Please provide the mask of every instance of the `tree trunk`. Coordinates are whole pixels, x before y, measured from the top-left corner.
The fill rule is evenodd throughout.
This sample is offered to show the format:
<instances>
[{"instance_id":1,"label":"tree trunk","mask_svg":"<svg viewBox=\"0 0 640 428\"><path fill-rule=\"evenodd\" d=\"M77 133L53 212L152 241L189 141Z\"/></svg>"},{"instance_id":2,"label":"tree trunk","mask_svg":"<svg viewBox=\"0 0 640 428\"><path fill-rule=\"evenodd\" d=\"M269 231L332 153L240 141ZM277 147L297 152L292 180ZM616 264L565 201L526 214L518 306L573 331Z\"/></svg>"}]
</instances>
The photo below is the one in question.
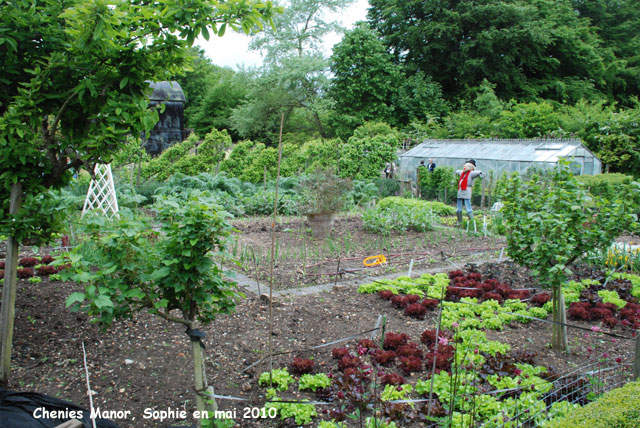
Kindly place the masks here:
<instances>
[{"instance_id":1,"label":"tree trunk","mask_svg":"<svg viewBox=\"0 0 640 428\"><path fill-rule=\"evenodd\" d=\"M7 242L7 250L5 266L5 273L0 316L0 386L7 387L11 369L11 361L12 341L15 312L15 306L17 283L17 271L19 244L15 237L9 236ZM10 201L10 214L16 214L19 212L22 200L22 187L21 183L14 183L11 188Z\"/></svg>"},{"instance_id":2,"label":"tree trunk","mask_svg":"<svg viewBox=\"0 0 640 428\"><path fill-rule=\"evenodd\" d=\"M196 395L196 403L197 409L202 416L206 410L207 411L213 413L209 416L213 418L213 414L217 409L217 403L213 397L208 398L202 395L203 394L213 395L214 391L212 386L208 386L206 375L204 355L203 354L203 348L200 341L193 338L191 338L192 351L194 366L194 375ZM202 426L201 421L205 419L201 417L199 420L199 426ZM194 325L192 322L192 327L190 327L192 330Z\"/></svg>"},{"instance_id":3,"label":"tree trunk","mask_svg":"<svg viewBox=\"0 0 640 428\"><path fill-rule=\"evenodd\" d=\"M552 329L552 350L568 351L568 342L566 326L566 311L561 284L553 287L553 295L552 299L553 307L553 319L554 323Z\"/></svg>"}]
</instances>

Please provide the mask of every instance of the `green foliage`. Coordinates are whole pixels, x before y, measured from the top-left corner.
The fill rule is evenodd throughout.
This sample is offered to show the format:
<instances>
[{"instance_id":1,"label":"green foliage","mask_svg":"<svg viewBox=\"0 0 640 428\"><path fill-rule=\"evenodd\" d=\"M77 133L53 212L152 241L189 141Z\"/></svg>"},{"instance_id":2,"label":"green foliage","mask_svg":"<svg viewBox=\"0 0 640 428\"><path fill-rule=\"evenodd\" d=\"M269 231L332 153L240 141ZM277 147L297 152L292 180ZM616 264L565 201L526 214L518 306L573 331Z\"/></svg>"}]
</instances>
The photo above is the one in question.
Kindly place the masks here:
<instances>
[{"instance_id":1,"label":"green foliage","mask_svg":"<svg viewBox=\"0 0 640 428\"><path fill-rule=\"evenodd\" d=\"M340 145L339 152L339 164L340 168L339 173L341 177L351 177L355 179L372 179L378 177L386 164L394 161L396 157L396 149L400 141L400 137L397 131L384 124L368 123L358 128L346 143Z\"/></svg>"},{"instance_id":2,"label":"green foliage","mask_svg":"<svg viewBox=\"0 0 640 428\"><path fill-rule=\"evenodd\" d=\"M551 428L635 428L640 418L640 382L630 382L621 388L615 389L606 393L596 401L570 413L566 416L562 418L552 420L547 426Z\"/></svg>"},{"instance_id":3,"label":"green foliage","mask_svg":"<svg viewBox=\"0 0 640 428\"><path fill-rule=\"evenodd\" d=\"M487 300L479 304L475 298L463 298L460 302L445 302L442 318L442 325L447 328L457 324L461 328L484 328L494 330L502 330L503 327L513 322L528 323L532 320L523 316L532 317L536 314L542 319L546 318L547 313L538 310L542 308L533 308L529 309L526 304L518 300L506 300L502 305L494 300ZM535 309L534 314L530 311ZM520 318L518 315L524 315Z\"/></svg>"},{"instance_id":4,"label":"green foliage","mask_svg":"<svg viewBox=\"0 0 640 428\"><path fill-rule=\"evenodd\" d=\"M616 291L604 290L598 290L598 294L602 299L602 303L612 303L616 305L620 309L624 307L627 303L625 300L621 299L619 295Z\"/></svg>"},{"instance_id":5,"label":"green foliage","mask_svg":"<svg viewBox=\"0 0 640 428\"><path fill-rule=\"evenodd\" d=\"M390 196L396 196L400 194L400 184L398 180L387 178L376 178L374 181L377 187L379 200Z\"/></svg>"},{"instance_id":6,"label":"green foliage","mask_svg":"<svg viewBox=\"0 0 640 428\"><path fill-rule=\"evenodd\" d=\"M69 210L73 207L73 200L61 198L61 191L45 190L38 194L27 194L23 201L21 211L16 215L9 215L9 199L0 202L4 207L0 212L0 234L14 237L19 242L24 242L28 239L33 245L41 245L51 241L57 231L62 230L64 222Z\"/></svg>"},{"instance_id":7,"label":"green foliage","mask_svg":"<svg viewBox=\"0 0 640 428\"><path fill-rule=\"evenodd\" d=\"M551 173L551 181L545 184L539 176L534 176L528 183L523 183L516 177L511 180L504 200L505 206L502 211L507 231L507 244L510 257L531 269L531 273L546 285L555 286L565 282L570 272L568 266L588 251L595 249L606 249L617 236L634 222L631 215L633 185L627 185L621 191L623 198L613 201L600 198L589 198L585 191L570 171L568 163L563 163Z\"/></svg>"},{"instance_id":8,"label":"green foliage","mask_svg":"<svg viewBox=\"0 0 640 428\"><path fill-rule=\"evenodd\" d=\"M344 139L348 138L355 129L367 121L377 121L398 124L393 115L392 97L400 83L401 76L398 67L393 64L391 55L387 53L384 45L375 32L370 29L366 24L360 24L350 31L346 32L341 42L334 46L331 61L331 71L334 76L330 91L334 104L334 113L332 117L338 136Z\"/></svg>"},{"instance_id":9,"label":"green foliage","mask_svg":"<svg viewBox=\"0 0 640 428\"><path fill-rule=\"evenodd\" d=\"M294 378L288 372L287 367L282 369L274 369L270 372L264 372L260 374L259 381L259 385L269 385L273 383L279 391L284 391L288 390L289 385L294 382Z\"/></svg>"},{"instance_id":10,"label":"green foliage","mask_svg":"<svg viewBox=\"0 0 640 428\"><path fill-rule=\"evenodd\" d=\"M620 190L624 189L625 185L629 185L633 180L632 176L616 173L604 174L592 175L585 175L577 177L578 181L587 189L591 195L611 200L620 199L622 195L620 195ZM635 204L640 206L640 201L637 196L633 194Z\"/></svg>"},{"instance_id":11,"label":"green foliage","mask_svg":"<svg viewBox=\"0 0 640 428\"><path fill-rule=\"evenodd\" d=\"M394 279L383 279L370 283L360 285L358 289L358 293L375 293L382 290L389 290L396 294L415 294L421 296L426 296L432 298L441 298L449 284L449 279L447 275L442 272L437 274L424 274L417 278L411 278L407 276L400 276Z\"/></svg>"},{"instance_id":12,"label":"green foliage","mask_svg":"<svg viewBox=\"0 0 640 428\"><path fill-rule=\"evenodd\" d=\"M85 285L85 292L74 292L67 300L67 305L86 310L102 324L109 325L116 319L130 316L145 307L152 313L175 322L190 324L196 320L202 323L211 323L219 313L230 313L235 307L234 299L241 295L235 289L235 284L223 278L222 272L211 258L214 251L224 251L231 227L225 220L227 214L216 206L204 205L195 193L190 200L177 202L166 200L158 206L156 221L160 223L161 229L159 234L154 234L147 219L133 219L124 210L112 224L101 217L87 218L86 233L87 238L70 253L73 268L63 271L66 278ZM174 318L169 311L177 308L184 318Z\"/></svg>"},{"instance_id":13,"label":"green foliage","mask_svg":"<svg viewBox=\"0 0 640 428\"><path fill-rule=\"evenodd\" d=\"M6 217L8 195L12 183L21 183L25 199L36 198L47 189L63 186L71 177L70 169L84 165L91 170L95 162L109 162L125 143L127 135L137 135L152 128L158 119L157 111L148 109L149 81L169 80L183 66L187 48L198 36L223 33L227 25L249 31L259 29L274 13L274 4L233 0L221 5L202 0L195 1L187 8L123 2L114 5L74 0L32 2L25 0L3 2L3 12L0 16L0 27L5 29L0 46L0 69L4 70L0 85L0 194L2 218ZM31 222L27 205L15 222ZM21 239L29 235L29 225L13 227L21 230Z\"/></svg>"},{"instance_id":14,"label":"green foliage","mask_svg":"<svg viewBox=\"0 0 640 428\"><path fill-rule=\"evenodd\" d=\"M626 72L626 64L617 62L613 50L601 46L597 34L590 21L579 17L569 2L543 1L461 1L450 4L441 0L371 0L368 14L369 22L382 37L388 51L394 53L395 61L413 72L420 70L442 85L442 92L457 101L471 98L477 88L486 80L495 83L495 92L501 100L513 99L531 101L541 98L573 102L585 98L606 97L613 92L624 93L619 84ZM464 35L465 43L460 43L460 35Z\"/></svg>"},{"instance_id":15,"label":"green foliage","mask_svg":"<svg viewBox=\"0 0 640 428\"><path fill-rule=\"evenodd\" d=\"M190 175L195 175L204 172L217 172L221 162L224 158L226 149L231 146L231 139L226 131L219 131L213 128L200 143L196 134L192 134L186 139L169 147L157 157L145 164L142 173L143 177L164 180L173 175L179 173Z\"/></svg>"},{"instance_id":16,"label":"green foliage","mask_svg":"<svg viewBox=\"0 0 640 428\"><path fill-rule=\"evenodd\" d=\"M357 180L352 181L352 187L350 191L347 196L348 202L349 207L359 207L375 199L378 195L378 188L374 182L369 181Z\"/></svg>"},{"instance_id":17,"label":"green foliage","mask_svg":"<svg viewBox=\"0 0 640 428\"><path fill-rule=\"evenodd\" d=\"M307 374L302 375L299 380L299 390L311 390L315 392L317 389L328 388L331 384L331 380L325 373L320 373L315 375Z\"/></svg>"},{"instance_id":18,"label":"green foliage","mask_svg":"<svg viewBox=\"0 0 640 428\"><path fill-rule=\"evenodd\" d=\"M273 402L268 402L264 405L267 409L272 408L276 409L282 420L292 417L297 425L310 424L313 417L317 416L314 404L293 403L277 402L281 399L276 394L275 389L269 389L267 392L267 399L275 401Z\"/></svg>"},{"instance_id":19,"label":"green foliage","mask_svg":"<svg viewBox=\"0 0 640 428\"><path fill-rule=\"evenodd\" d=\"M395 231L401 231L412 230L420 232L428 231L433 229L433 225L436 221L436 218L432 211L425 209L413 209L409 206L405 205L400 205L384 208L379 205L377 207L369 209L363 212L362 217L364 228L368 231L383 235L389 235Z\"/></svg>"},{"instance_id":20,"label":"green foliage","mask_svg":"<svg viewBox=\"0 0 640 428\"><path fill-rule=\"evenodd\" d=\"M417 210L430 210L434 215L443 216L451 215L455 214L455 208L445 204L435 201L424 201L416 199L403 198L399 197L388 197L381 200L377 205L383 209L392 209L399 206L403 206Z\"/></svg>"},{"instance_id":21,"label":"green foliage","mask_svg":"<svg viewBox=\"0 0 640 428\"><path fill-rule=\"evenodd\" d=\"M436 215L454 214L455 210L453 208L438 202L432 202L396 197L388 197L381 200L376 207L366 211L361 215L366 229L372 232L387 235L394 231L414 230L422 232L432 229Z\"/></svg>"},{"instance_id":22,"label":"green foliage","mask_svg":"<svg viewBox=\"0 0 640 428\"><path fill-rule=\"evenodd\" d=\"M348 192L351 187L351 180L338 177L332 170L318 170L301 180L299 189L303 200L301 211L306 214L331 213L341 212L344 208Z\"/></svg>"},{"instance_id":23,"label":"green foliage","mask_svg":"<svg viewBox=\"0 0 640 428\"><path fill-rule=\"evenodd\" d=\"M457 182L455 178L454 169L450 167L436 167L433 172L429 172L427 168L417 167L418 181L422 197L426 199L437 199L445 203L455 202L457 194ZM448 215L446 214L437 214L440 215ZM456 211L454 209L451 214ZM477 194L477 192L472 193Z\"/></svg>"},{"instance_id":24,"label":"green foliage","mask_svg":"<svg viewBox=\"0 0 640 428\"><path fill-rule=\"evenodd\" d=\"M385 385L384 389L381 393L380 398L381 401L385 401L402 400L407 399L409 394L413 391L413 387L409 384L405 384L400 386L392 385Z\"/></svg>"},{"instance_id":25,"label":"green foliage","mask_svg":"<svg viewBox=\"0 0 640 428\"><path fill-rule=\"evenodd\" d=\"M173 174L176 163L187 157L190 151L194 149L198 141L197 135L191 134L188 138L167 148L158 156L145 165L142 170L142 176L145 178L154 178L163 181Z\"/></svg>"}]
</instances>

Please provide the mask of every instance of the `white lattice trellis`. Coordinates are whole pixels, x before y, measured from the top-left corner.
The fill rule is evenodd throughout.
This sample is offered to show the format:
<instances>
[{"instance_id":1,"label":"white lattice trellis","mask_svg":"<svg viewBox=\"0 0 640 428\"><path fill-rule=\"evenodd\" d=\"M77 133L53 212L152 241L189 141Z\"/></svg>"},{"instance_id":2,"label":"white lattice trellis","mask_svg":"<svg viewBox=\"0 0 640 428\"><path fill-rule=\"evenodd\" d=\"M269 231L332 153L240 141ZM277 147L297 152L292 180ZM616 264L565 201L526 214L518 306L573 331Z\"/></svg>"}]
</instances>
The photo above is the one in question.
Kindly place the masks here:
<instances>
[{"instance_id":1,"label":"white lattice trellis","mask_svg":"<svg viewBox=\"0 0 640 428\"><path fill-rule=\"evenodd\" d=\"M83 209L82 215L89 211L100 209L103 213L109 217L116 215L119 211L113 178L110 164L96 164L94 172L95 174L95 179L92 179L88 190Z\"/></svg>"}]
</instances>

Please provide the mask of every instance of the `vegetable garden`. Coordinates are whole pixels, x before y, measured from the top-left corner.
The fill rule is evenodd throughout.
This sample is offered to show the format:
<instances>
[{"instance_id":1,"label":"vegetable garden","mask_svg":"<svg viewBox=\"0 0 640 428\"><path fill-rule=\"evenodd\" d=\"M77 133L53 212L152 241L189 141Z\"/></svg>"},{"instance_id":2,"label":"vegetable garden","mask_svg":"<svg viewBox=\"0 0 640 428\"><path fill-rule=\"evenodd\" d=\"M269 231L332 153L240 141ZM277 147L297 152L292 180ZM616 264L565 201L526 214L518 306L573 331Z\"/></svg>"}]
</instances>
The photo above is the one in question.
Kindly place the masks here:
<instances>
[{"instance_id":1,"label":"vegetable garden","mask_svg":"<svg viewBox=\"0 0 640 428\"><path fill-rule=\"evenodd\" d=\"M452 207L436 202L388 196L374 203L379 187L368 196L345 197L351 211L339 217L329 238L315 240L302 217L230 217L218 206L240 206L242 192L215 191L216 176L176 176L179 184L157 189L154 203L133 216L125 210L113 221L91 216L71 221L73 235L60 238L59 248L33 249L36 253L20 259L20 285L25 289L18 302L16 349L24 351L14 358L17 384L86 404L77 345L86 343L95 401L105 408L130 409L137 419L115 421L125 426L141 427L196 422L225 426L398 427L430 426L479 427L555 426L555 422L633 378L638 358L636 333L640 325L640 277L635 269L637 252L630 243L584 254L562 282L568 345L566 352L551 349L554 306L551 289L531 270L507 261L509 244L499 232L509 228L509 214L480 213L491 219L476 230L450 226ZM215 397L217 419L195 418L191 366L184 345L204 343L204 365L210 387L198 408ZM188 283L194 278L209 291L201 309L184 290L200 291ZM198 332L198 340L185 336L175 322ZM383 254L385 262L366 267L364 259ZM183 194L184 183L208 183ZM205 285L198 271L212 273L211 284ZM173 408L187 409L186 418L167 411ZM72 188L58 197L72 201ZM209 245L203 237L217 229ZM291 187L290 198L299 198L295 185ZM235 279L242 286L235 290L229 281ZM157 417L143 419L149 408ZM307 286L325 284L320 292ZM174 260L186 268L173 269ZM139 214L153 211L152 219ZM102 328L86 321L100 321Z\"/></svg>"}]
</instances>

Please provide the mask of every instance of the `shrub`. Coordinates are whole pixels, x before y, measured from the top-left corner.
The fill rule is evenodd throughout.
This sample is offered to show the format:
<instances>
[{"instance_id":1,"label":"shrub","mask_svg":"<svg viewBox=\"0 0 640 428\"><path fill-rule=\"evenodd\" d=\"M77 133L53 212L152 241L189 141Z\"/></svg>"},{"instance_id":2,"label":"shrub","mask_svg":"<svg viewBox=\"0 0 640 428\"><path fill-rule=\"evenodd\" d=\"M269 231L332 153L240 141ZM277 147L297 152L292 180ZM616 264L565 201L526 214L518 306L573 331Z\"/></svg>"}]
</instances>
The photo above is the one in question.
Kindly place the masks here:
<instances>
[{"instance_id":1,"label":"shrub","mask_svg":"<svg viewBox=\"0 0 640 428\"><path fill-rule=\"evenodd\" d=\"M640 382L631 382L621 388L615 389L604 394L601 398L594 402L590 403L562 418L550 421L548 425L551 428L637 428L640 420Z\"/></svg>"},{"instance_id":2,"label":"shrub","mask_svg":"<svg viewBox=\"0 0 640 428\"><path fill-rule=\"evenodd\" d=\"M291 372L298 375L308 374L312 372L314 365L314 361L307 359L296 357L294 357L292 362L290 365Z\"/></svg>"}]
</instances>

